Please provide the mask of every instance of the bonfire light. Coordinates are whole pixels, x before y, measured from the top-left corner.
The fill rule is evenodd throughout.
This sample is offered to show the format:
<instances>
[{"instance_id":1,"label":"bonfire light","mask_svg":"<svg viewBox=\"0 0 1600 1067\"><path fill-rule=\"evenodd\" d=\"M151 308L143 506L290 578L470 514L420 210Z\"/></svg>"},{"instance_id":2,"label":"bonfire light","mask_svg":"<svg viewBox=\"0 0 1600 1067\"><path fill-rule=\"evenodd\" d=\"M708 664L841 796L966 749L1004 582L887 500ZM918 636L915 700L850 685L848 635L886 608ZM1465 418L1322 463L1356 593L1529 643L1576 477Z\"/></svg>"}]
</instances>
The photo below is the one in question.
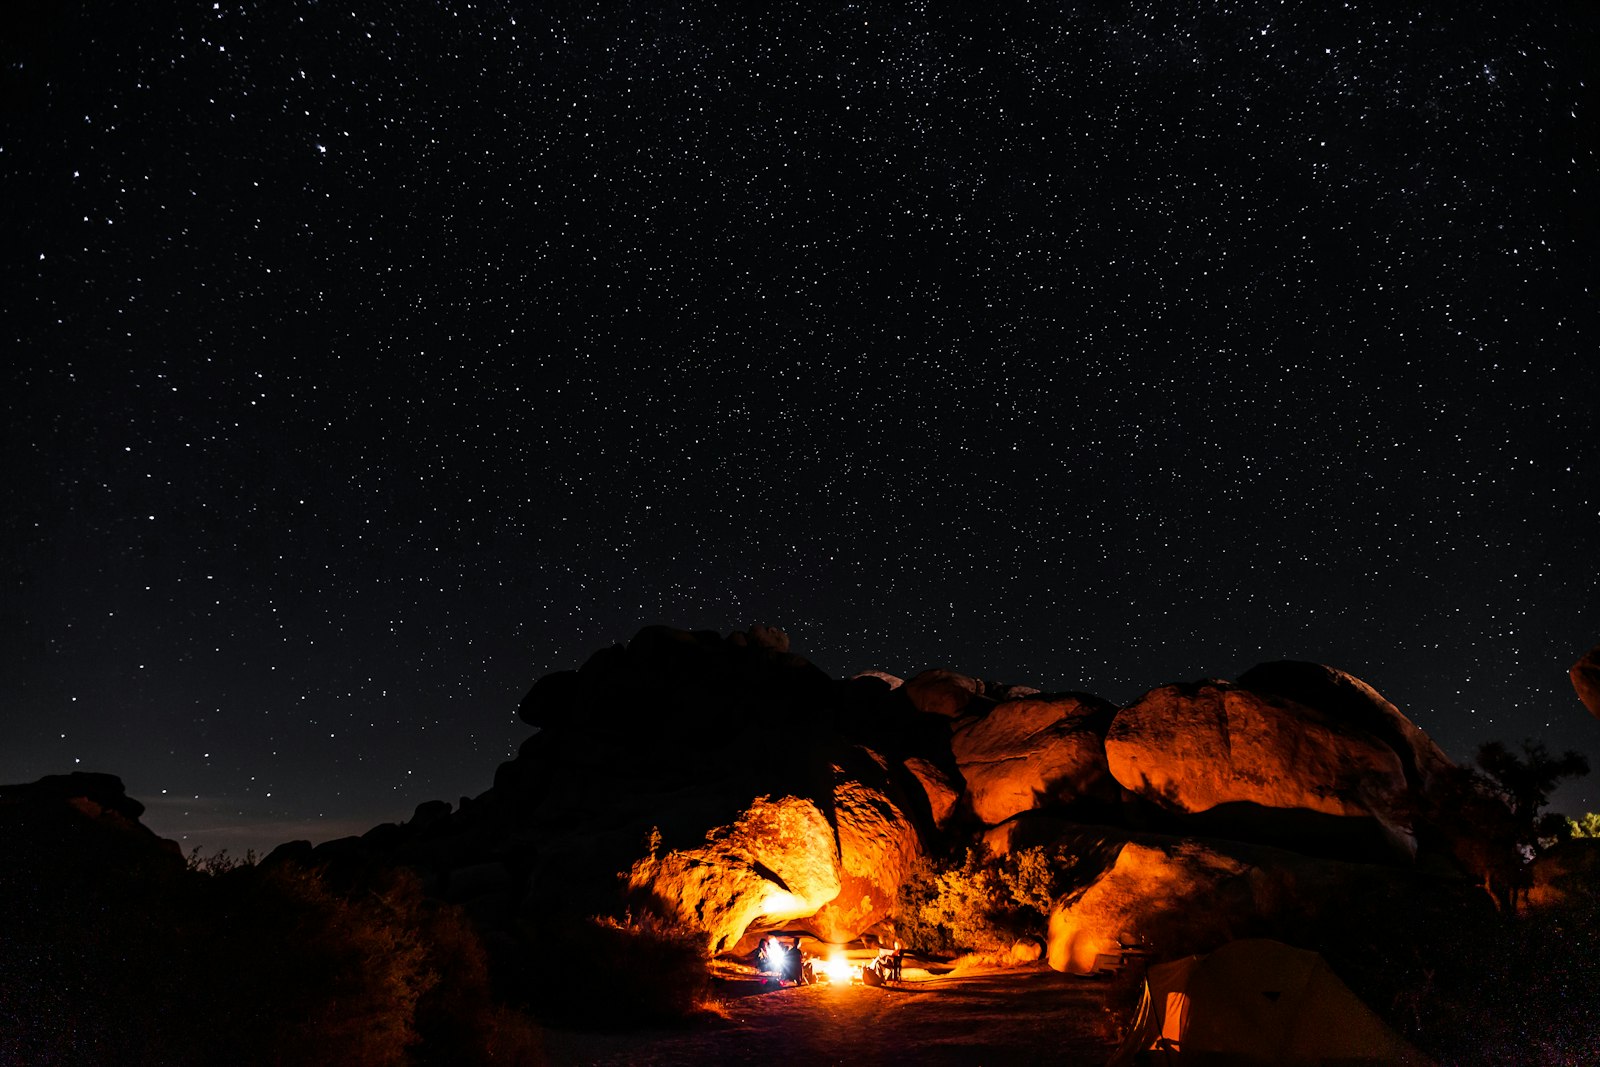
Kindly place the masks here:
<instances>
[{"instance_id":1,"label":"bonfire light","mask_svg":"<svg viewBox=\"0 0 1600 1067\"><path fill-rule=\"evenodd\" d=\"M831 984L850 985L855 970L845 957L843 953L835 949L829 956L826 962L821 965L821 973L826 975Z\"/></svg>"},{"instance_id":2,"label":"bonfire light","mask_svg":"<svg viewBox=\"0 0 1600 1067\"><path fill-rule=\"evenodd\" d=\"M795 894L783 889L772 889L765 895L762 906L762 913L769 917L789 918L805 914L809 911L805 900Z\"/></svg>"}]
</instances>

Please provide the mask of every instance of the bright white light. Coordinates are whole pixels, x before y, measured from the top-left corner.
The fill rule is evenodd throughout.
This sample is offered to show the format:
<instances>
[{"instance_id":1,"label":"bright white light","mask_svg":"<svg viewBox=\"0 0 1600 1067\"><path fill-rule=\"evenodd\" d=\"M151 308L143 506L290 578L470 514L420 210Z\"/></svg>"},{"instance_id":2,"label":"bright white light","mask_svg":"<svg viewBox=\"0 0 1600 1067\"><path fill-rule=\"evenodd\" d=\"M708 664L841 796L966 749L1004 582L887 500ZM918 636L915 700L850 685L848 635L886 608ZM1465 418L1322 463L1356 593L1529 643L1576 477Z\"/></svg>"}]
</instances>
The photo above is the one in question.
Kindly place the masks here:
<instances>
[{"instance_id":1,"label":"bright white light","mask_svg":"<svg viewBox=\"0 0 1600 1067\"><path fill-rule=\"evenodd\" d=\"M835 950L821 966L821 972L826 975L831 984L850 985L855 969L844 956L842 952Z\"/></svg>"}]
</instances>

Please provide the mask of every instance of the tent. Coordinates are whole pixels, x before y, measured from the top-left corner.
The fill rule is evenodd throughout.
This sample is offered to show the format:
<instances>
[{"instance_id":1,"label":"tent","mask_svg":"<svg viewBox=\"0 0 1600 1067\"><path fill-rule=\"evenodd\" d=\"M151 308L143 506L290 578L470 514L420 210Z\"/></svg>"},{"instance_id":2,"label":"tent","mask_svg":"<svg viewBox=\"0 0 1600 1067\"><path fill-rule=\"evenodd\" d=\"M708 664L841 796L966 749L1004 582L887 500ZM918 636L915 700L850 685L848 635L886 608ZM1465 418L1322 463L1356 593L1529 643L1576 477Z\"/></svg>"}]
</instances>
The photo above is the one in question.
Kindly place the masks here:
<instances>
[{"instance_id":1,"label":"tent","mask_svg":"<svg viewBox=\"0 0 1600 1067\"><path fill-rule=\"evenodd\" d=\"M1312 1065L1423 1067L1431 1062L1368 1009L1330 969L1319 954L1262 938L1231 942L1204 956L1193 956L1150 967L1134 1026L1107 1066L1142 1064L1178 1067L1219 1064L1305 1067Z\"/></svg>"}]
</instances>

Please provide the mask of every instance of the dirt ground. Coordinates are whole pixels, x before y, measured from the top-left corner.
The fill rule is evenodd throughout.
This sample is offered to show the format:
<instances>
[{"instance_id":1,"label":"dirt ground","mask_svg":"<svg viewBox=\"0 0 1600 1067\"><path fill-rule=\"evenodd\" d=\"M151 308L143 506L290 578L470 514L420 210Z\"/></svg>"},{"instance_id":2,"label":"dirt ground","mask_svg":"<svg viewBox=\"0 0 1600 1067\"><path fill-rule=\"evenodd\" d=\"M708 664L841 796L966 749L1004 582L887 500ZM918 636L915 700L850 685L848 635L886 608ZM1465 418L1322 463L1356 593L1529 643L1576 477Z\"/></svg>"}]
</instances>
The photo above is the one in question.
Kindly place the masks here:
<instances>
[{"instance_id":1,"label":"dirt ground","mask_svg":"<svg viewBox=\"0 0 1600 1067\"><path fill-rule=\"evenodd\" d=\"M847 1064L982 1065L1054 1064L1075 1067L1103 1064L1114 1049L1103 1040L1101 1019L1109 990L1107 983L1060 974L1042 966L990 969L943 975L907 968L904 981L893 987L821 985L766 990L749 978L723 977L716 984L725 1017L682 1029L613 1034L545 1030L545 1048L554 1067L629 1065L636 1067L713 1067Z\"/></svg>"}]
</instances>

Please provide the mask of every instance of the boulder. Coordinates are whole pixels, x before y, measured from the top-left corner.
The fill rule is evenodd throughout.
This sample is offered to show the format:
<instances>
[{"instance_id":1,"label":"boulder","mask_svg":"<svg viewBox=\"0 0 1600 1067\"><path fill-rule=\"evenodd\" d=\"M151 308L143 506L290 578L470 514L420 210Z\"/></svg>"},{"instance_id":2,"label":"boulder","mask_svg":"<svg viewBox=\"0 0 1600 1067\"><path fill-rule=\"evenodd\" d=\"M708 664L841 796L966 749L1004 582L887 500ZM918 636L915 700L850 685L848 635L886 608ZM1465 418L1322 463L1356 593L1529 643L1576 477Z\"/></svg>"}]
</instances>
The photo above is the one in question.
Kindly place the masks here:
<instances>
[{"instance_id":1,"label":"boulder","mask_svg":"<svg viewBox=\"0 0 1600 1067\"><path fill-rule=\"evenodd\" d=\"M902 684L900 690L919 711L954 719L966 712L972 701L983 693L984 685L980 680L943 669L928 669Z\"/></svg>"},{"instance_id":2,"label":"boulder","mask_svg":"<svg viewBox=\"0 0 1600 1067\"><path fill-rule=\"evenodd\" d=\"M1035 811L1021 813L983 832L980 838L988 854L999 858L1031 848L1047 845L1059 839L1076 824L1058 815Z\"/></svg>"},{"instance_id":3,"label":"boulder","mask_svg":"<svg viewBox=\"0 0 1600 1067\"><path fill-rule=\"evenodd\" d=\"M901 885L921 851L917 830L894 795L887 763L873 751L858 746L838 752L828 767L830 783L821 800L794 795L758 798L733 822L706 833L704 845L655 853L634 863L628 873L628 893L637 908L642 906L705 931L713 953L731 949L751 927L799 926L830 942L848 942L892 914Z\"/></svg>"},{"instance_id":4,"label":"boulder","mask_svg":"<svg viewBox=\"0 0 1600 1067\"><path fill-rule=\"evenodd\" d=\"M114 774L75 771L67 774L45 776L31 783L14 785L0 785L0 800L41 804L67 804L91 819L112 818L130 824L138 822L146 808L141 802L127 795L122 780Z\"/></svg>"},{"instance_id":5,"label":"boulder","mask_svg":"<svg viewBox=\"0 0 1600 1067\"><path fill-rule=\"evenodd\" d=\"M882 683L891 691L898 689L904 684L904 680L898 676L877 670L869 670L860 672L853 676L851 680L868 679L874 679Z\"/></svg>"},{"instance_id":6,"label":"boulder","mask_svg":"<svg viewBox=\"0 0 1600 1067\"><path fill-rule=\"evenodd\" d=\"M1208 680L1197 683L1159 687L1117 713L1106 738L1106 754L1111 773L1122 786L1170 812L1238 814L1240 822L1262 810L1375 820L1401 848L1415 850L1407 810L1405 767L1395 750L1364 730L1283 697L1263 694L1226 681Z\"/></svg>"},{"instance_id":7,"label":"boulder","mask_svg":"<svg viewBox=\"0 0 1600 1067\"><path fill-rule=\"evenodd\" d=\"M1014 964L1031 964L1036 963L1043 957L1044 951L1043 945L1039 939L1031 936L1019 939L1014 942L1009 952L1009 959Z\"/></svg>"},{"instance_id":8,"label":"boulder","mask_svg":"<svg viewBox=\"0 0 1600 1067\"><path fill-rule=\"evenodd\" d=\"M1053 851L1058 860L1071 866L1061 877L1073 886L1056 900L1048 922L1047 960L1055 970L1086 974L1118 962L1128 947L1166 959L1207 951L1239 936L1294 937L1348 912L1363 915L1388 907L1396 887L1408 885L1409 874L1386 867L1314 858L1279 849L1222 840L1136 835L1119 840L1114 833L1079 831Z\"/></svg>"},{"instance_id":9,"label":"boulder","mask_svg":"<svg viewBox=\"0 0 1600 1067\"><path fill-rule=\"evenodd\" d=\"M1572 684L1580 701L1595 717L1600 718L1600 645L1595 645L1574 664L1569 673Z\"/></svg>"},{"instance_id":10,"label":"boulder","mask_svg":"<svg viewBox=\"0 0 1600 1067\"><path fill-rule=\"evenodd\" d=\"M790 639L788 634L774 627L758 623L753 625L748 632L735 632L728 637L729 644L758 647L781 653L788 653L790 649Z\"/></svg>"},{"instance_id":11,"label":"boulder","mask_svg":"<svg viewBox=\"0 0 1600 1067\"><path fill-rule=\"evenodd\" d=\"M867 749L856 748L845 761L833 765L832 805L838 844L839 893L803 923L825 942L840 943L849 941L895 912L900 887L922 851L917 832L901 806L895 803L888 782L887 767L881 757Z\"/></svg>"},{"instance_id":12,"label":"boulder","mask_svg":"<svg viewBox=\"0 0 1600 1067\"><path fill-rule=\"evenodd\" d=\"M1316 710L1334 722L1347 724L1365 732L1388 745L1399 756L1411 789L1426 791L1455 766L1434 741L1369 684L1344 671L1323 664L1295 661L1278 661L1257 665L1238 677L1237 685L1266 696L1277 696Z\"/></svg>"},{"instance_id":13,"label":"boulder","mask_svg":"<svg viewBox=\"0 0 1600 1067\"><path fill-rule=\"evenodd\" d=\"M1058 903L1050 913L1048 931L1048 962L1054 970L1080 974L1096 973L1107 962L1120 961L1123 949L1139 946L1167 959L1193 950L1194 946L1227 941L1233 929L1256 911L1249 865L1195 841L1176 840L1157 844L1124 843L1112 865L1085 890Z\"/></svg>"},{"instance_id":14,"label":"boulder","mask_svg":"<svg viewBox=\"0 0 1600 1067\"><path fill-rule=\"evenodd\" d=\"M704 846L648 856L635 863L626 877L630 898L653 911L706 931L710 950L717 953L734 945L752 924L778 925L812 915L840 894L841 882L834 828L814 801L789 795L776 799L758 797L736 823L709 831Z\"/></svg>"},{"instance_id":15,"label":"boulder","mask_svg":"<svg viewBox=\"0 0 1600 1067\"><path fill-rule=\"evenodd\" d=\"M1019 813L1043 806L1088 798L1109 802L1117 799L1118 789L1107 764L1103 739L1116 709L1110 703L1088 695L1072 694L1048 698L1011 700L997 705L985 715L959 724L950 742L978 820L993 826Z\"/></svg>"},{"instance_id":16,"label":"boulder","mask_svg":"<svg viewBox=\"0 0 1600 1067\"><path fill-rule=\"evenodd\" d=\"M912 757L903 761L904 766L922 788L927 800L934 825L940 829L944 828L954 813L960 797L960 790L945 772L929 760L919 757Z\"/></svg>"}]
</instances>

